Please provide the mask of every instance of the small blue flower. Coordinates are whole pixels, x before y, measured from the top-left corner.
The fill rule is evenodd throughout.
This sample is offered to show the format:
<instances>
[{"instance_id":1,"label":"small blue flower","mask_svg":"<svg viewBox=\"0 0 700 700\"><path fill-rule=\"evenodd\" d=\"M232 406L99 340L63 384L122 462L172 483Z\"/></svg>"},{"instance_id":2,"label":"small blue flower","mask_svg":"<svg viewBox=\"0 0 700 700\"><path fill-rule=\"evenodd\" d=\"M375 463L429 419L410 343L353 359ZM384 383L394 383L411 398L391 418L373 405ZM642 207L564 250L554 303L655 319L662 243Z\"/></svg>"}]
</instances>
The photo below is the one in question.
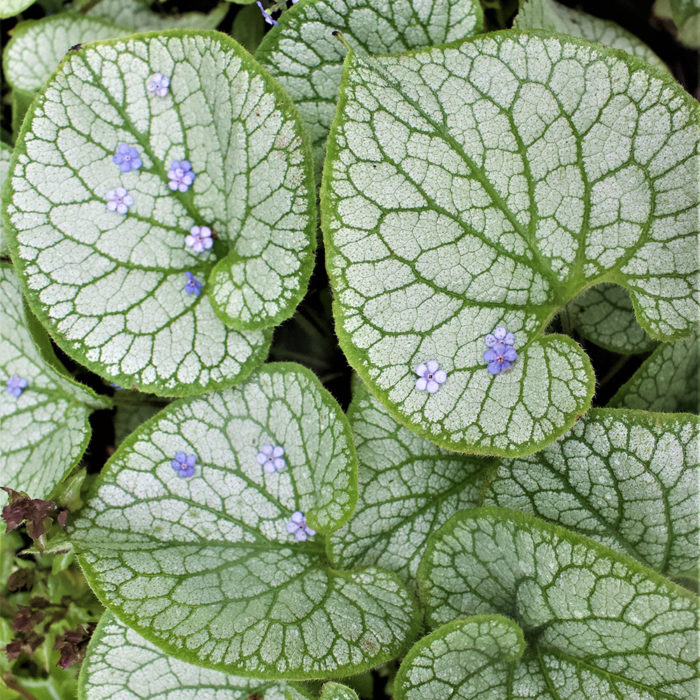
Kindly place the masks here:
<instances>
[{"instance_id":1,"label":"small blue flower","mask_svg":"<svg viewBox=\"0 0 700 700\"><path fill-rule=\"evenodd\" d=\"M24 389L28 386L28 380L24 378L19 377L15 375L11 377L7 380L6 389L7 392L16 398L22 394Z\"/></svg>"},{"instance_id":2,"label":"small blue flower","mask_svg":"<svg viewBox=\"0 0 700 700\"><path fill-rule=\"evenodd\" d=\"M283 448L278 445L274 446L269 444L261 445L261 450L257 455L257 461L263 468L266 473L272 473L282 471L286 468L286 462L283 456L285 452Z\"/></svg>"},{"instance_id":3,"label":"small blue flower","mask_svg":"<svg viewBox=\"0 0 700 700\"><path fill-rule=\"evenodd\" d=\"M424 364L420 364L416 369L416 373L420 376L416 381L416 388L421 391L427 391L432 394L437 392L440 387L447 379L447 375L445 371L439 369L439 363L433 359Z\"/></svg>"},{"instance_id":4,"label":"small blue flower","mask_svg":"<svg viewBox=\"0 0 700 700\"><path fill-rule=\"evenodd\" d=\"M295 511L292 515L286 526L287 532L295 535L295 539L300 542L302 541L306 541L308 537L316 535L316 531L307 526L305 517L303 513L299 511Z\"/></svg>"},{"instance_id":5,"label":"small blue flower","mask_svg":"<svg viewBox=\"0 0 700 700\"><path fill-rule=\"evenodd\" d=\"M261 1L257 0L256 4L259 8L267 24L275 26L278 26L278 22L272 18L272 16L264 9Z\"/></svg>"},{"instance_id":6,"label":"small blue flower","mask_svg":"<svg viewBox=\"0 0 700 700\"><path fill-rule=\"evenodd\" d=\"M201 295L202 283L197 280L191 272L187 271L186 274L187 281L184 288L185 292L189 295L193 294L197 296Z\"/></svg>"},{"instance_id":7,"label":"small blue flower","mask_svg":"<svg viewBox=\"0 0 700 700\"><path fill-rule=\"evenodd\" d=\"M504 326L498 326L493 333L485 336L485 343L489 349L484 354L484 360L488 363L487 370L494 375L509 370L512 364L517 358L517 353L514 347L515 338L513 334L508 332Z\"/></svg>"},{"instance_id":8,"label":"small blue flower","mask_svg":"<svg viewBox=\"0 0 700 700\"><path fill-rule=\"evenodd\" d=\"M213 244L213 235L211 229L206 226L198 226L196 225L191 228L190 233L185 239L186 247L190 248L197 253L201 253L212 248Z\"/></svg>"},{"instance_id":9,"label":"small blue flower","mask_svg":"<svg viewBox=\"0 0 700 700\"><path fill-rule=\"evenodd\" d=\"M170 165L168 172L169 183L168 184L169 188L174 191L186 192L189 188L196 176L192 169L191 163L186 160L181 161L173 161Z\"/></svg>"},{"instance_id":10,"label":"small blue flower","mask_svg":"<svg viewBox=\"0 0 700 700\"><path fill-rule=\"evenodd\" d=\"M137 170L141 167L142 163L140 156L137 149L126 144L120 144L113 156L113 162L119 166L122 173L128 172L131 170Z\"/></svg>"},{"instance_id":11,"label":"small blue flower","mask_svg":"<svg viewBox=\"0 0 700 700\"><path fill-rule=\"evenodd\" d=\"M114 190L107 191L107 206L108 210L116 212L123 215L127 213L130 207L134 202L133 198L124 187L119 187Z\"/></svg>"},{"instance_id":12,"label":"small blue flower","mask_svg":"<svg viewBox=\"0 0 700 700\"><path fill-rule=\"evenodd\" d=\"M170 78L160 73L156 73L151 75L146 84L147 90L159 97L163 97L168 93L170 82Z\"/></svg>"},{"instance_id":13,"label":"small blue flower","mask_svg":"<svg viewBox=\"0 0 700 700\"><path fill-rule=\"evenodd\" d=\"M187 455L183 452L180 451L176 453L175 457L171 462L171 466L180 478L189 478L193 476L197 459L196 455Z\"/></svg>"}]
</instances>

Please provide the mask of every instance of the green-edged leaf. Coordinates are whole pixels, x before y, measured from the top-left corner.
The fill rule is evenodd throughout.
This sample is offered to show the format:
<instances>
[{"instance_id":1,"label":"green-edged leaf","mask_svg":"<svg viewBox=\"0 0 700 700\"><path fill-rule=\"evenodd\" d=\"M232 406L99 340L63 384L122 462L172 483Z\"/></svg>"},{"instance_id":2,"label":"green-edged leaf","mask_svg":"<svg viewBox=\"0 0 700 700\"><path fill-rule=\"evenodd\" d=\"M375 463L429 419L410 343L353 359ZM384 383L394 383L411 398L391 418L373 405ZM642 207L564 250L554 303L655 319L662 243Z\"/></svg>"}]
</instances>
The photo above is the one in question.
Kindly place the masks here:
<instances>
[{"instance_id":1,"label":"green-edged leaf","mask_svg":"<svg viewBox=\"0 0 700 700\"><path fill-rule=\"evenodd\" d=\"M83 569L97 595L124 621L167 652L181 659L236 674L293 679L329 677L355 673L399 655L419 623L412 597L393 574L374 569L351 572L334 571L326 564L321 533L298 543L286 528L294 511L305 513L310 527L328 535L349 519L356 500L356 468L350 428L338 406L310 372L297 365L265 365L238 388L172 403L123 442L100 475L69 536L82 556ZM283 447L286 469L268 475L256 458L265 445ZM198 458L193 477L179 479L170 462L179 451Z\"/></svg>"},{"instance_id":2,"label":"green-edged leaf","mask_svg":"<svg viewBox=\"0 0 700 700\"><path fill-rule=\"evenodd\" d=\"M346 686L333 682L329 682L324 685L320 696L320 700L359 700L356 692L352 689Z\"/></svg>"},{"instance_id":3,"label":"green-edged leaf","mask_svg":"<svg viewBox=\"0 0 700 700\"><path fill-rule=\"evenodd\" d=\"M328 133L336 107L338 90L346 48L332 33L337 30L352 48L371 54L393 54L467 37L482 30L483 14L478 0L434 0L430 2L413 0L300 0L295 6L281 15L278 28L274 28L265 36L255 55L287 89L309 127L313 142L317 169L320 174Z\"/></svg>"},{"instance_id":4,"label":"green-edged leaf","mask_svg":"<svg viewBox=\"0 0 700 700\"><path fill-rule=\"evenodd\" d=\"M313 263L316 229L315 194L309 145L299 117L278 84L259 67L245 50L222 33L173 32L103 42L69 54L25 119L5 191L8 239L31 306L65 352L114 383L166 395L186 395L235 384L266 356L271 332L254 329L270 326L291 315L306 288ZM169 190L167 173L172 160L190 160L197 177L187 193ZM207 225L219 234L213 249L199 255L184 245L192 225ZM136 148L144 165L123 174L111 158L121 142ZM106 193L122 185L135 200L125 216L106 209ZM169 92L160 98L146 91L147 80L157 71L171 77ZM184 291L189 271L205 286L201 297Z\"/></svg>"},{"instance_id":5,"label":"green-edged leaf","mask_svg":"<svg viewBox=\"0 0 700 700\"><path fill-rule=\"evenodd\" d=\"M328 542L328 552L334 564L340 568L377 565L394 571L405 580L413 580L428 536L459 510L480 505L480 488L491 470L485 460L442 450L398 424L360 382L356 381L348 414L358 455L358 506L350 522L331 536Z\"/></svg>"},{"instance_id":6,"label":"green-edged leaf","mask_svg":"<svg viewBox=\"0 0 700 700\"><path fill-rule=\"evenodd\" d=\"M652 65L667 70L665 63L643 42L633 34L612 21L601 19L581 11L564 6L553 0L521 0L521 8L513 23L515 29L544 29L581 38L613 48L620 49L645 60Z\"/></svg>"},{"instance_id":7,"label":"green-edged leaf","mask_svg":"<svg viewBox=\"0 0 700 700\"><path fill-rule=\"evenodd\" d=\"M652 337L669 339L689 334L697 314L697 190L693 176L700 109L671 78L636 59L574 39L539 33L502 32L429 51L375 59L348 53L336 121L330 135L321 197L328 270L335 293L336 331L351 365L400 422L447 449L510 456L534 452L564 433L589 406L595 383L588 356L570 338L543 333L558 310L590 285L608 280L630 290L640 323ZM514 334L518 358L510 371L493 376L487 370L485 337L501 325ZM448 377L434 394L416 389L416 368L432 359Z\"/></svg>"},{"instance_id":8,"label":"green-edged leaf","mask_svg":"<svg viewBox=\"0 0 700 700\"><path fill-rule=\"evenodd\" d=\"M526 645L521 628L511 620L500 615L481 615L462 620L456 620L440 627L414 645L403 660L395 681L395 700L443 700L448 697L452 700L502 700L509 696L509 675L525 649Z\"/></svg>"},{"instance_id":9,"label":"green-edged leaf","mask_svg":"<svg viewBox=\"0 0 700 700\"><path fill-rule=\"evenodd\" d=\"M656 342L645 333L636 320L632 302L627 291L618 285L605 283L587 290L570 302L566 310L570 317L570 322L583 337L599 346L621 354L634 354L648 352L656 346Z\"/></svg>"},{"instance_id":10,"label":"green-edged leaf","mask_svg":"<svg viewBox=\"0 0 700 700\"><path fill-rule=\"evenodd\" d=\"M524 631L529 646L522 663L512 674L507 698L635 698L693 698L697 687L697 600L694 595L632 560L590 540L527 515L499 508L486 508L459 513L431 538L419 570L419 582L431 624L435 626L464 615L500 613L514 619Z\"/></svg>"},{"instance_id":11,"label":"green-edged leaf","mask_svg":"<svg viewBox=\"0 0 700 700\"><path fill-rule=\"evenodd\" d=\"M112 24L127 27L134 31L162 31L173 29L211 30L217 27L223 19L228 10L228 4L224 2L217 5L212 11L207 14L196 12L187 12L169 16L155 13L149 7L149 3L142 0L102 0L85 11L91 17L100 18Z\"/></svg>"},{"instance_id":12,"label":"green-edged leaf","mask_svg":"<svg viewBox=\"0 0 700 700\"><path fill-rule=\"evenodd\" d=\"M116 408L114 419L114 445L117 446L130 434L164 407L164 404L155 402L146 397L142 397L142 400L123 400L120 391L113 397ZM130 394L133 392L125 392Z\"/></svg>"},{"instance_id":13,"label":"green-edged leaf","mask_svg":"<svg viewBox=\"0 0 700 700\"><path fill-rule=\"evenodd\" d=\"M7 81L13 89L34 93L40 89L55 70L68 50L75 45L130 33L131 29L116 26L103 20L76 13L62 13L18 24L3 52L3 67Z\"/></svg>"},{"instance_id":14,"label":"green-edged leaf","mask_svg":"<svg viewBox=\"0 0 700 700\"><path fill-rule=\"evenodd\" d=\"M698 418L689 414L663 415L612 409L592 409L574 427L572 431L539 453L523 459L502 461L490 484L484 503L518 510L551 520L632 556L646 565L672 577L686 573L695 567L700 555L700 525L696 514L700 511L698 468Z\"/></svg>"},{"instance_id":15,"label":"green-edged leaf","mask_svg":"<svg viewBox=\"0 0 700 700\"><path fill-rule=\"evenodd\" d=\"M258 7L253 5L239 9L234 19L231 33L234 39L238 42L251 53L254 53L263 38L264 32L264 24L262 16Z\"/></svg>"},{"instance_id":16,"label":"green-edged leaf","mask_svg":"<svg viewBox=\"0 0 700 700\"><path fill-rule=\"evenodd\" d=\"M0 0L0 19L12 17L20 13L33 4L35 0Z\"/></svg>"},{"instance_id":17,"label":"green-edged leaf","mask_svg":"<svg viewBox=\"0 0 700 700\"><path fill-rule=\"evenodd\" d=\"M686 412L697 413L700 405L698 389L699 378L698 373L700 351L697 332L687 338L660 345L644 362L626 384L622 386L608 404L613 407L629 408L660 412Z\"/></svg>"},{"instance_id":18,"label":"green-edged leaf","mask_svg":"<svg viewBox=\"0 0 700 700\"><path fill-rule=\"evenodd\" d=\"M59 367L47 337L25 309L17 279L9 265L0 263L0 388L2 395L0 406L0 484L26 493L33 498L48 499L56 486L79 460L87 445L90 435L88 416L95 409L109 407L110 401L74 381ZM28 384L17 397L8 391L7 382L14 377L26 380ZM7 501L6 492L0 492L0 505Z\"/></svg>"},{"instance_id":19,"label":"green-edged leaf","mask_svg":"<svg viewBox=\"0 0 700 700\"><path fill-rule=\"evenodd\" d=\"M107 612L100 621L94 633L81 669L78 690L79 700L199 700L221 698L228 700L248 700L256 695L267 700L299 700L312 697L286 682L272 683L249 678L241 678L190 664L169 656Z\"/></svg>"},{"instance_id":20,"label":"green-edged leaf","mask_svg":"<svg viewBox=\"0 0 700 700\"><path fill-rule=\"evenodd\" d=\"M12 154L12 148L3 142L0 142L0 190L2 187L9 171L10 161ZM2 221L0 219L0 256L3 256L7 254L7 244Z\"/></svg>"},{"instance_id":21,"label":"green-edged leaf","mask_svg":"<svg viewBox=\"0 0 700 700\"><path fill-rule=\"evenodd\" d=\"M25 115L29 107L35 96L34 92L28 92L16 89L12 89L10 94L12 115L11 126L13 135L16 136L19 132Z\"/></svg>"},{"instance_id":22,"label":"green-edged leaf","mask_svg":"<svg viewBox=\"0 0 700 700\"><path fill-rule=\"evenodd\" d=\"M694 48L700 48L700 2L697 0L670 0L671 14L678 30L678 38L681 43Z\"/></svg>"}]
</instances>

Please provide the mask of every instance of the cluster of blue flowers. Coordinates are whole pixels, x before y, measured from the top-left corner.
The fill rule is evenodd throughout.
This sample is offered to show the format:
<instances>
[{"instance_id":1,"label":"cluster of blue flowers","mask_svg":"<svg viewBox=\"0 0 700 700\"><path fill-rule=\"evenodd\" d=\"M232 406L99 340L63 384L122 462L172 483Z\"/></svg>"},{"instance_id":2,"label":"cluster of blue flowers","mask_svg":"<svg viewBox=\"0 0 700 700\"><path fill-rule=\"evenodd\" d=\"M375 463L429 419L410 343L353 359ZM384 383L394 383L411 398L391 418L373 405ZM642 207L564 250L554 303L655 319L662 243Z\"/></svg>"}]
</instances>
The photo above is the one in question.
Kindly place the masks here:
<instances>
[{"instance_id":1,"label":"cluster of blue flowers","mask_svg":"<svg viewBox=\"0 0 700 700\"><path fill-rule=\"evenodd\" d=\"M197 177L189 160L176 161L171 162L167 173L169 190L186 193ZM122 174L139 170L143 163L138 148L122 143L117 148L112 158ZM185 246L197 254L205 252L212 248L214 235L208 226L193 226L185 239ZM135 199L123 186L107 191L107 210L126 216ZM168 94L170 86L170 78L160 73L154 73L146 83L147 91L160 98L164 97ZM197 296L201 295L202 283L188 270L184 290L187 294Z\"/></svg>"},{"instance_id":2,"label":"cluster of blue flowers","mask_svg":"<svg viewBox=\"0 0 700 700\"><path fill-rule=\"evenodd\" d=\"M258 452L256 460L262 466L265 473L272 474L285 470L287 466L284 456L285 450L281 445L263 444ZM286 525L287 532L295 536L296 541L302 542L318 533L307 525L305 515L300 511L295 511L290 518ZM179 450L171 461L172 468L179 478L190 478L194 476L197 459L196 455L189 455Z\"/></svg>"},{"instance_id":3,"label":"cluster of blue flowers","mask_svg":"<svg viewBox=\"0 0 700 700\"><path fill-rule=\"evenodd\" d=\"M512 364L517 358L517 353L514 347L514 334L507 332L506 327L500 326L495 329L493 333L486 336L485 343L488 348L484 354L484 361L488 362L487 371L494 375L509 370Z\"/></svg>"},{"instance_id":4,"label":"cluster of blue flowers","mask_svg":"<svg viewBox=\"0 0 700 700\"><path fill-rule=\"evenodd\" d=\"M487 368L488 372L494 375L509 370L517 358L517 353L514 347L515 341L513 333L508 332L505 327L499 326L491 333L485 336L485 343L489 349L484 354L484 360L488 363ZM439 367L439 363L435 360L431 360L426 363L422 363L417 366L415 371L418 376L415 385L418 390L433 394L437 392L447 379L447 373Z\"/></svg>"}]
</instances>

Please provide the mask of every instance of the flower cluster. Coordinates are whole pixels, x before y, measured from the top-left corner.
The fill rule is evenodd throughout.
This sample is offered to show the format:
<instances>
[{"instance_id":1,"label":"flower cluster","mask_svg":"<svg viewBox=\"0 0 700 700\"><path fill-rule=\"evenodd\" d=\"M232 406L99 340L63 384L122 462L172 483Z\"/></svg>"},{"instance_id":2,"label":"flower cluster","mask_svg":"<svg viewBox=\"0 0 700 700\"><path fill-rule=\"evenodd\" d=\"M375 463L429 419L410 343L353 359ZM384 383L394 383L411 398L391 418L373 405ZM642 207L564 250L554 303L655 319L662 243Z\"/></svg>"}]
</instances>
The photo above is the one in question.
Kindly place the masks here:
<instances>
[{"instance_id":1,"label":"flower cluster","mask_svg":"<svg viewBox=\"0 0 700 700\"><path fill-rule=\"evenodd\" d=\"M186 192L194 181L196 176L192 169L191 163L187 160L177 161L171 161L167 175L169 179L168 186L173 191L178 191L182 193Z\"/></svg>"},{"instance_id":2,"label":"flower cluster","mask_svg":"<svg viewBox=\"0 0 700 700\"><path fill-rule=\"evenodd\" d=\"M485 343L489 349L484 352L484 361L488 362L487 371L494 375L509 370L512 364L517 358L517 353L514 347L514 334L507 332L506 327L500 326L494 330L492 334L488 334L485 339Z\"/></svg>"}]
</instances>

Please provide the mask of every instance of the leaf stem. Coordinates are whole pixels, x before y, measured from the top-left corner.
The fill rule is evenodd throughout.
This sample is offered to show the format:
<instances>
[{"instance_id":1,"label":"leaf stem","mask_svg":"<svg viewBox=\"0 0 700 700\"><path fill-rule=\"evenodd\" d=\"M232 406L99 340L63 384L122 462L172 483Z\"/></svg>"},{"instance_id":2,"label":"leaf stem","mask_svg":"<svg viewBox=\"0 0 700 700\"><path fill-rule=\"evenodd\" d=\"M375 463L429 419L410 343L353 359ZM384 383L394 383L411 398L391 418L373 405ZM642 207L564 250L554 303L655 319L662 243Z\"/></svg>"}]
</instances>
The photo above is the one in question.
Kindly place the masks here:
<instances>
[{"instance_id":1,"label":"leaf stem","mask_svg":"<svg viewBox=\"0 0 700 700\"><path fill-rule=\"evenodd\" d=\"M606 385L625 365L629 359L631 355L624 355L620 357L605 375L600 382L601 387Z\"/></svg>"}]
</instances>

